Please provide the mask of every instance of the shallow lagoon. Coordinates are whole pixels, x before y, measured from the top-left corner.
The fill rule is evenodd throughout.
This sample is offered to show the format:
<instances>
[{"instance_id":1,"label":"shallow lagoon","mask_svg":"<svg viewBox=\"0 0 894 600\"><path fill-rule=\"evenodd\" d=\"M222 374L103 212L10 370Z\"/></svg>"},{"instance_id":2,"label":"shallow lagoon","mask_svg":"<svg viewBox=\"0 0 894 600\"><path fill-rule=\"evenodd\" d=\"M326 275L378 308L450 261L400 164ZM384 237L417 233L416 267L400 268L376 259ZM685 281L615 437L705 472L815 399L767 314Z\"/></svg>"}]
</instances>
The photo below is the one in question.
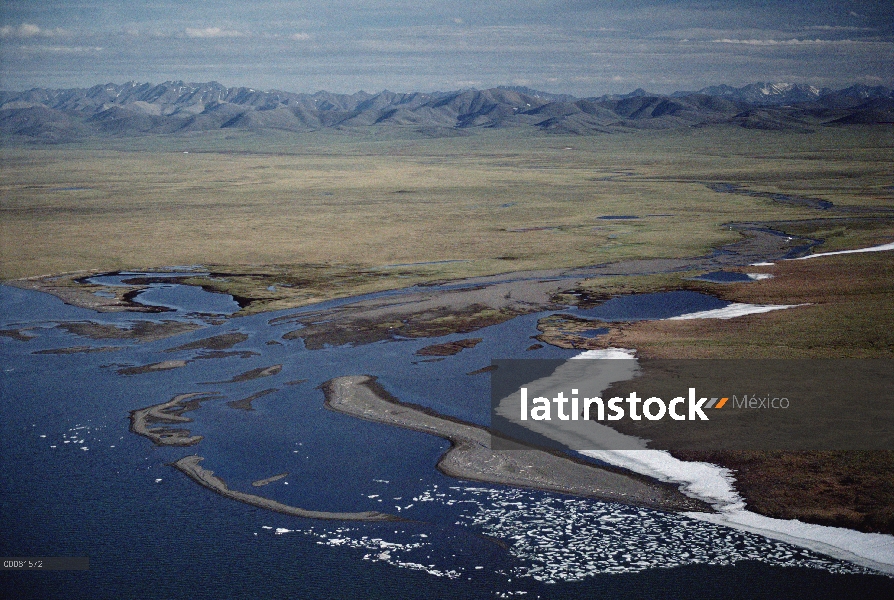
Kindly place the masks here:
<instances>
[{"instance_id":1,"label":"shallow lagoon","mask_svg":"<svg viewBox=\"0 0 894 600\"><path fill-rule=\"evenodd\" d=\"M211 597L494 597L523 590L531 597L640 597L645 589L660 597L702 597L709 589L730 597L760 596L752 581L759 579L768 597L834 597L861 591L881 597L894 591L892 579L783 543L661 511L452 479L433 468L448 442L431 436L355 419L325 410L319 383L340 375L371 373L395 397L485 425L489 414L489 376L469 374L497 358L564 358L576 353L548 346L528 352L539 314L523 316L470 334L484 341L451 357L429 362L414 354L420 347L468 337L462 335L306 350L300 340L280 339L294 324L269 325L277 313L238 318L214 325L193 313L213 311L206 305L166 303L180 310L155 315L93 312L68 306L52 296L0 286L3 328L30 328L31 341L0 338L3 359L2 386L3 518L2 549L6 556L90 556L90 572L3 575L4 589L29 575L27 597L121 597L131 595ZM165 464L194 452L233 488L318 510L381 510L412 519L401 523L345 523L300 519L266 511L214 495ZM128 431L130 411L194 391L221 393L220 399L204 402L186 426L204 440L190 448L157 447ZM87 320L121 325L136 320L160 321L173 318L194 320L202 329L146 344L130 340L93 340L54 328L58 322ZM655 298L613 301L578 315L609 320L665 317L704 309L704 298L673 296L667 303ZM232 349L256 351L257 356L201 359L202 350L167 353L163 350L229 331L250 335ZM139 365L173 359L192 361L181 369L130 376L117 375L118 365ZM37 350L86 345L122 347L114 352L35 356ZM238 383L218 383L255 368L283 364L277 375ZM254 411L236 410L226 404L272 387L278 390L254 401ZM250 482L287 471L289 476L258 489ZM195 289L195 300L230 301L228 297Z\"/></svg>"}]
</instances>

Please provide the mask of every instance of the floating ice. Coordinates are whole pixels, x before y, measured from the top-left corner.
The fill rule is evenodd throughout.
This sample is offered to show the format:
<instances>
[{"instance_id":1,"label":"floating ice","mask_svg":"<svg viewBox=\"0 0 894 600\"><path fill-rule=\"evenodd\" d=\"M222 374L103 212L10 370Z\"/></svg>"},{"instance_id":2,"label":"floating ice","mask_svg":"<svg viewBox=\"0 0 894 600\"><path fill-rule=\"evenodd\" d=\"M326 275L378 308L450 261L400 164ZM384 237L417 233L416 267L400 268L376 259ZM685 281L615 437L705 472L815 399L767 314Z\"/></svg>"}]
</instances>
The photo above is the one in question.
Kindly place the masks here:
<instances>
[{"instance_id":1,"label":"floating ice","mask_svg":"<svg viewBox=\"0 0 894 600\"><path fill-rule=\"evenodd\" d=\"M620 573L693 564L726 564L744 560L756 560L770 564L821 568L836 572L866 572L862 568L822 557L783 542L703 521L696 521L688 516L606 502L536 493L515 489L488 489L453 487L453 492L463 500L477 500L477 510L469 510L459 517L476 529L481 528L486 534L510 542L510 552L520 560L512 575L548 582L576 581L601 573ZM435 495L429 495L430 501L441 502Z\"/></svg>"}]
</instances>

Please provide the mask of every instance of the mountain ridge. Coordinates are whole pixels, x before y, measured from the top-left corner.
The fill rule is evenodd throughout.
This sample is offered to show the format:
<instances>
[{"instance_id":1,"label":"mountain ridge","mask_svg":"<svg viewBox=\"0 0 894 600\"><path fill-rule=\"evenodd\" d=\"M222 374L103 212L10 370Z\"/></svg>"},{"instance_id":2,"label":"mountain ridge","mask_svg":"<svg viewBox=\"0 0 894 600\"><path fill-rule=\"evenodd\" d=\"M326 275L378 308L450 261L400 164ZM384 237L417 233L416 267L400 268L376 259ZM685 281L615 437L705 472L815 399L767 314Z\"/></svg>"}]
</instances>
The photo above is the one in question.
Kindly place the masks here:
<instances>
[{"instance_id":1,"label":"mountain ridge","mask_svg":"<svg viewBox=\"0 0 894 600\"><path fill-rule=\"evenodd\" d=\"M310 94L278 90L262 91L247 87L227 87L215 81L200 83L169 81L160 84L129 82L123 84L105 83L86 88L51 89L37 88L20 92L0 91L0 133L49 142L71 141L88 135L125 135L158 134L225 129L307 131L319 129L384 126L417 127L434 130L511 127L528 127L547 132L585 135L640 129L662 129L725 124L757 129L807 131L816 126L882 123L894 123L894 91L883 86L854 85L837 91L798 84L757 82L738 88L726 85L710 86L697 91L654 95L640 88L630 93L581 98L515 86L435 92L390 92L342 94L320 91Z\"/></svg>"}]
</instances>

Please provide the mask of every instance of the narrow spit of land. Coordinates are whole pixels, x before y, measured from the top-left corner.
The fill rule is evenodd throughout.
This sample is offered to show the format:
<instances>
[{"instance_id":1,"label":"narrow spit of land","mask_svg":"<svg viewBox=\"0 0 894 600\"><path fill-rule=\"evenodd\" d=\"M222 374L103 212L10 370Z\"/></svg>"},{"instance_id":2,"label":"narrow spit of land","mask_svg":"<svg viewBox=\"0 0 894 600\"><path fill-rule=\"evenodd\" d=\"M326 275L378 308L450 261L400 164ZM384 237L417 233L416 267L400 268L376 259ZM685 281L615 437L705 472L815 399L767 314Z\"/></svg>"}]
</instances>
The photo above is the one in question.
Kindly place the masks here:
<instances>
[{"instance_id":1,"label":"narrow spit of land","mask_svg":"<svg viewBox=\"0 0 894 600\"><path fill-rule=\"evenodd\" d=\"M284 504L270 499L230 489L222 479L214 475L213 471L205 469L199 465L203 457L193 455L182 458L171 465L201 485L227 498L265 509L293 516L317 519L360 521L397 521L404 520L396 516L375 511L349 512L333 512L309 510Z\"/></svg>"},{"instance_id":2,"label":"narrow spit of land","mask_svg":"<svg viewBox=\"0 0 894 600\"><path fill-rule=\"evenodd\" d=\"M402 402L392 397L369 376L347 376L333 379L323 385L327 408L350 416L431 434L449 440L453 446L439 459L438 469L452 477L555 492L666 510L685 511L711 511L708 505L685 496L674 486L602 468L583 461L537 449L491 450L491 433L485 428L440 415L426 408Z\"/></svg>"}]
</instances>

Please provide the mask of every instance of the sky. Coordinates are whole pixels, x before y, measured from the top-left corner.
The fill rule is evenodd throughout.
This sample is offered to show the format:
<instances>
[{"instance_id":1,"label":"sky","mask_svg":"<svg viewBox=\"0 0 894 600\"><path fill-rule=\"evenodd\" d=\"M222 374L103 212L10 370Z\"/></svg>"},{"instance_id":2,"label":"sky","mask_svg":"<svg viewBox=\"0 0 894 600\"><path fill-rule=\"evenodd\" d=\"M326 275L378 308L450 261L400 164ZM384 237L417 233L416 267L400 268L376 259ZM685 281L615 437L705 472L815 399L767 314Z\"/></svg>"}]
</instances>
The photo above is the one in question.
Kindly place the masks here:
<instances>
[{"instance_id":1,"label":"sky","mask_svg":"<svg viewBox=\"0 0 894 600\"><path fill-rule=\"evenodd\" d=\"M894 87L894 5L893 1L833 0L622 1L546 0L395 0L250 0L181 1L71 0L0 0L0 90L83 87L110 82L217 81L225 85L301 92L428 91L520 85L551 92L590 96L644 89L657 94L721 84L739 86L760 81L799 83L839 89L855 83Z\"/></svg>"}]
</instances>

